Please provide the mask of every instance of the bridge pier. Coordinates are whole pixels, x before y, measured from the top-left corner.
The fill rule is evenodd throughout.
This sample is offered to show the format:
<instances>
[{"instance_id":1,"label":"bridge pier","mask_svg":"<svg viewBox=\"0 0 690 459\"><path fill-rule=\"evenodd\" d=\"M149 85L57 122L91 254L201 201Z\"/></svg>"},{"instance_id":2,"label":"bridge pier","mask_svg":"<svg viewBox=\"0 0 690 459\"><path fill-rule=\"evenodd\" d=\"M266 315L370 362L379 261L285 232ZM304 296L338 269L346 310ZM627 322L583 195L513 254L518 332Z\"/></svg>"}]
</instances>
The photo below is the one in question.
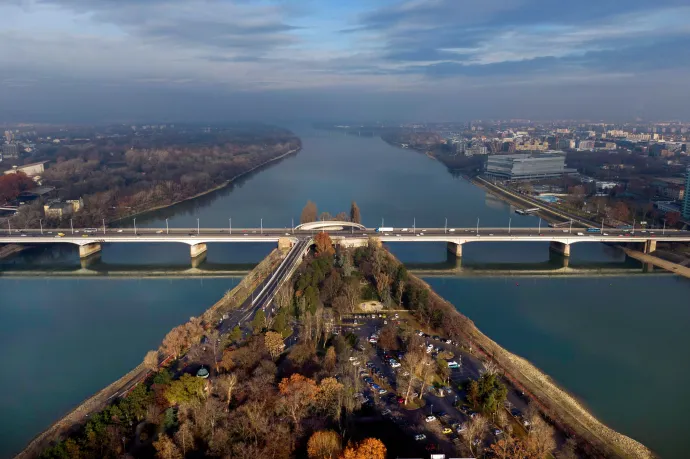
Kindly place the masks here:
<instances>
[{"instance_id":1,"label":"bridge pier","mask_svg":"<svg viewBox=\"0 0 690 459\"><path fill-rule=\"evenodd\" d=\"M556 241L552 241L550 244L550 250L559 254L565 257L569 257L570 255L570 244L568 244Z\"/></svg>"},{"instance_id":2,"label":"bridge pier","mask_svg":"<svg viewBox=\"0 0 690 459\"><path fill-rule=\"evenodd\" d=\"M79 245L79 253L80 259L88 258L88 257L101 251L102 249L100 243L88 243L90 244Z\"/></svg>"},{"instance_id":3,"label":"bridge pier","mask_svg":"<svg viewBox=\"0 0 690 459\"><path fill-rule=\"evenodd\" d=\"M206 260L207 256L207 252L206 251L202 252L197 256L191 258L191 262L192 268L197 269L199 269L201 266Z\"/></svg>"},{"instance_id":4,"label":"bridge pier","mask_svg":"<svg viewBox=\"0 0 690 459\"><path fill-rule=\"evenodd\" d=\"M207 251L207 247L206 243L197 243L199 244L190 245L190 251L192 259L198 257L203 254Z\"/></svg>"},{"instance_id":5,"label":"bridge pier","mask_svg":"<svg viewBox=\"0 0 690 459\"><path fill-rule=\"evenodd\" d=\"M101 252L96 252L89 256L82 258L80 258L80 264L82 269L88 269L99 263L101 260Z\"/></svg>"},{"instance_id":6,"label":"bridge pier","mask_svg":"<svg viewBox=\"0 0 690 459\"><path fill-rule=\"evenodd\" d=\"M289 238L285 237L282 237L278 239L278 249L281 250L288 250L292 248L293 244L293 240Z\"/></svg>"},{"instance_id":7,"label":"bridge pier","mask_svg":"<svg viewBox=\"0 0 690 459\"><path fill-rule=\"evenodd\" d=\"M450 253L455 255L458 259L462 257L462 246L461 242L460 244L452 242L448 242L447 245L447 249Z\"/></svg>"},{"instance_id":8,"label":"bridge pier","mask_svg":"<svg viewBox=\"0 0 690 459\"><path fill-rule=\"evenodd\" d=\"M644 252L645 254L649 254L655 251L656 251L657 241L655 240L650 240L652 239L645 241L644 246Z\"/></svg>"}]
</instances>

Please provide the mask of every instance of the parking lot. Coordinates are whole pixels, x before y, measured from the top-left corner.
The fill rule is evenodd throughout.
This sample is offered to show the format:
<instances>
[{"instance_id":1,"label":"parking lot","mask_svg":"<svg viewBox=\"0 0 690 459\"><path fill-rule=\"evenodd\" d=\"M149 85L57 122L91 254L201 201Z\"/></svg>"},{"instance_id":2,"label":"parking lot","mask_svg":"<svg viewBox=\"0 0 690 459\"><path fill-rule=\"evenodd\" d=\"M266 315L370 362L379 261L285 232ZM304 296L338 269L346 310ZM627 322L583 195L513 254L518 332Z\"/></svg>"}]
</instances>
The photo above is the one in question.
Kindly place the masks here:
<instances>
[{"instance_id":1,"label":"parking lot","mask_svg":"<svg viewBox=\"0 0 690 459\"><path fill-rule=\"evenodd\" d=\"M394 314L377 314L359 314L344 321L342 333L352 332L358 337L360 347L357 359L359 363L360 375L364 382L363 396L368 403L376 407L378 412L394 421L414 438L426 445L429 451L436 451L450 455L456 454L463 440L460 436L462 425L470 420L473 413L466 407L456 408L456 403L464 401L465 393L457 387L471 379L478 379L484 367L482 363L470 353L462 351L456 343L449 343L433 335L421 335L426 345L432 345L430 353L435 357L438 352L449 351L453 353L452 361L458 361L459 367L451 370L448 386L443 391L426 390L423 396L423 406L415 409L407 409L401 404L396 385L397 373L402 367L395 368L388 362L391 358L400 363L405 354L400 351L386 352L375 343L368 342L373 335L377 335L384 326L389 323L405 327L404 318L396 319ZM515 391L509 391L508 396L509 407L518 415L526 411L527 401ZM486 447L498 437L494 433L495 426L492 426L486 441ZM435 418L427 421L428 415Z\"/></svg>"}]
</instances>

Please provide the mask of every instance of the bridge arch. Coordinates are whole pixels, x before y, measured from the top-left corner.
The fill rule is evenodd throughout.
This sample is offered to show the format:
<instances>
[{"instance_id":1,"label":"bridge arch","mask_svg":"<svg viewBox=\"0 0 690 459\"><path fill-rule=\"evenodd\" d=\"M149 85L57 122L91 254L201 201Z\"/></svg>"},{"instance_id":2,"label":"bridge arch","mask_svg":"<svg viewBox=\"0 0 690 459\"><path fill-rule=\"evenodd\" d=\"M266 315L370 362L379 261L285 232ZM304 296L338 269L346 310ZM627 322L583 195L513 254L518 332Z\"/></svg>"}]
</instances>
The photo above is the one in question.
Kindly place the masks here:
<instances>
[{"instance_id":1,"label":"bridge arch","mask_svg":"<svg viewBox=\"0 0 690 459\"><path fill-rule=\"evenodd\" d=\"M357 223L345 221L319 221L315 222L310 222L297 225L294 229L299 231L300 230L308 231L315 230L324 230L322 231L335 230L350 229L350 228L363 231L367 229L364 225Z\"/></svg>"}]
</instances>

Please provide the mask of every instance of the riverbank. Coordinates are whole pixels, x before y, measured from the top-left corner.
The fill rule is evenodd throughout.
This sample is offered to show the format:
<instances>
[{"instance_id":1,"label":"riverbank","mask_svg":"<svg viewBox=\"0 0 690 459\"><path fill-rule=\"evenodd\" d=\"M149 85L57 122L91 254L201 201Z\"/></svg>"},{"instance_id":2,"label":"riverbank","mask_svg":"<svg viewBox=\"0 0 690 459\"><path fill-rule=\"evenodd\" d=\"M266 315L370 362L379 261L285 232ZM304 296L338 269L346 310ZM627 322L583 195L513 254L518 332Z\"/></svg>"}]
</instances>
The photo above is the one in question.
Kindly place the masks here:
<instances>
[{"instance_id":1,"label":"riverbank","mask_svg":"<svg viewBox=\"0 0 690 459\"><path fill-rule=\"evenodd\" d=\"M130 214L129 215L117 218L109 222L109 224L117 223L121 221L137 217L168 208L202 197L221 190L231 185L234 181L274 162L284 158L292 154L300 151L303 148L300 146L299 148L293 149L253 167L246 171L236 175L219 185L197 194L184 199L178 200L171 203L157 206Z\"/></svg>"},{"instance_id":2,"label":"riverbank","mask_svg":"<svg viewBox=\"0 0 690 459\"><path fill-rule=\"evenodd\" d=\"M447 316L443 326L444 334L452 336L459 333L479 357L486 362L491 361L497 364L506 378L517 389L533 400L546 417L563 432L576 437L588 447L584 449L595 456L649 459L655 457L651 450L635 440L613 430L594 417L577 399L555 383L551 378L525 359L509 352L481 332L470 319L465 316L458 310L461 306L456 307L440 296L422 279L410 274L408 281L426 289L429 293L429 300L445 306L445 314L454 314L458 320L450 320ZM397 265L401 264L391 253L390 256Z\"/></svg>"},{"instance_id":3,"label":"riverbank","mask_svg":"<svg viewBox=\"0 0 690 459\"><path fill-rule=\"evenodd\" d=\"M100 411L117 397L122 397L147 377L150 371L141 363L124 376L96 393L84 401L33 439L15 458L20 459L31 459L39 456L45 449L79 429L93 413ZM256 287L262 283L272 271L281 261L287 252L275 248L235 287L225 294L200 316L205 320L217 322L217 318L227 312L241 305Z\"/></svg>"}]
</instances>

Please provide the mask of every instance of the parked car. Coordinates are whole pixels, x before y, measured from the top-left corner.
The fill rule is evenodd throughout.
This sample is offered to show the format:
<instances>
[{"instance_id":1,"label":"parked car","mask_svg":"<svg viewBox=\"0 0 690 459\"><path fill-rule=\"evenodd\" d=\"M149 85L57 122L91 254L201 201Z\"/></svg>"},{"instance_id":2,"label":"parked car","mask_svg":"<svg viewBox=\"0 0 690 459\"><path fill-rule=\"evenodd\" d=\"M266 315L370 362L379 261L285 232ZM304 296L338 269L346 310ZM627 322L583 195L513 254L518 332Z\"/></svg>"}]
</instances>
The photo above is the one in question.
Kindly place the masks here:
<instances>
[{"instance_id":1,"label":"parked car","mask_svg":"<svg viewBox=\"0 0 690 459\"><path fill-rule=\"evenodd\" d=\"M436 416L432 415L430 415L426 417L425 420L427 423L436 421L437 420Z\"/></svg>"},{"instance_id":2,"label":"parked car","mask_svg":"<svg viewBox=\"0 0 690 459\"><path fill-rule=\"evenodd\" d=\"M424 434L418 434L414 437L416 441L422 441L426 439L426 435Z\"/></svg>"}]
</instances>

